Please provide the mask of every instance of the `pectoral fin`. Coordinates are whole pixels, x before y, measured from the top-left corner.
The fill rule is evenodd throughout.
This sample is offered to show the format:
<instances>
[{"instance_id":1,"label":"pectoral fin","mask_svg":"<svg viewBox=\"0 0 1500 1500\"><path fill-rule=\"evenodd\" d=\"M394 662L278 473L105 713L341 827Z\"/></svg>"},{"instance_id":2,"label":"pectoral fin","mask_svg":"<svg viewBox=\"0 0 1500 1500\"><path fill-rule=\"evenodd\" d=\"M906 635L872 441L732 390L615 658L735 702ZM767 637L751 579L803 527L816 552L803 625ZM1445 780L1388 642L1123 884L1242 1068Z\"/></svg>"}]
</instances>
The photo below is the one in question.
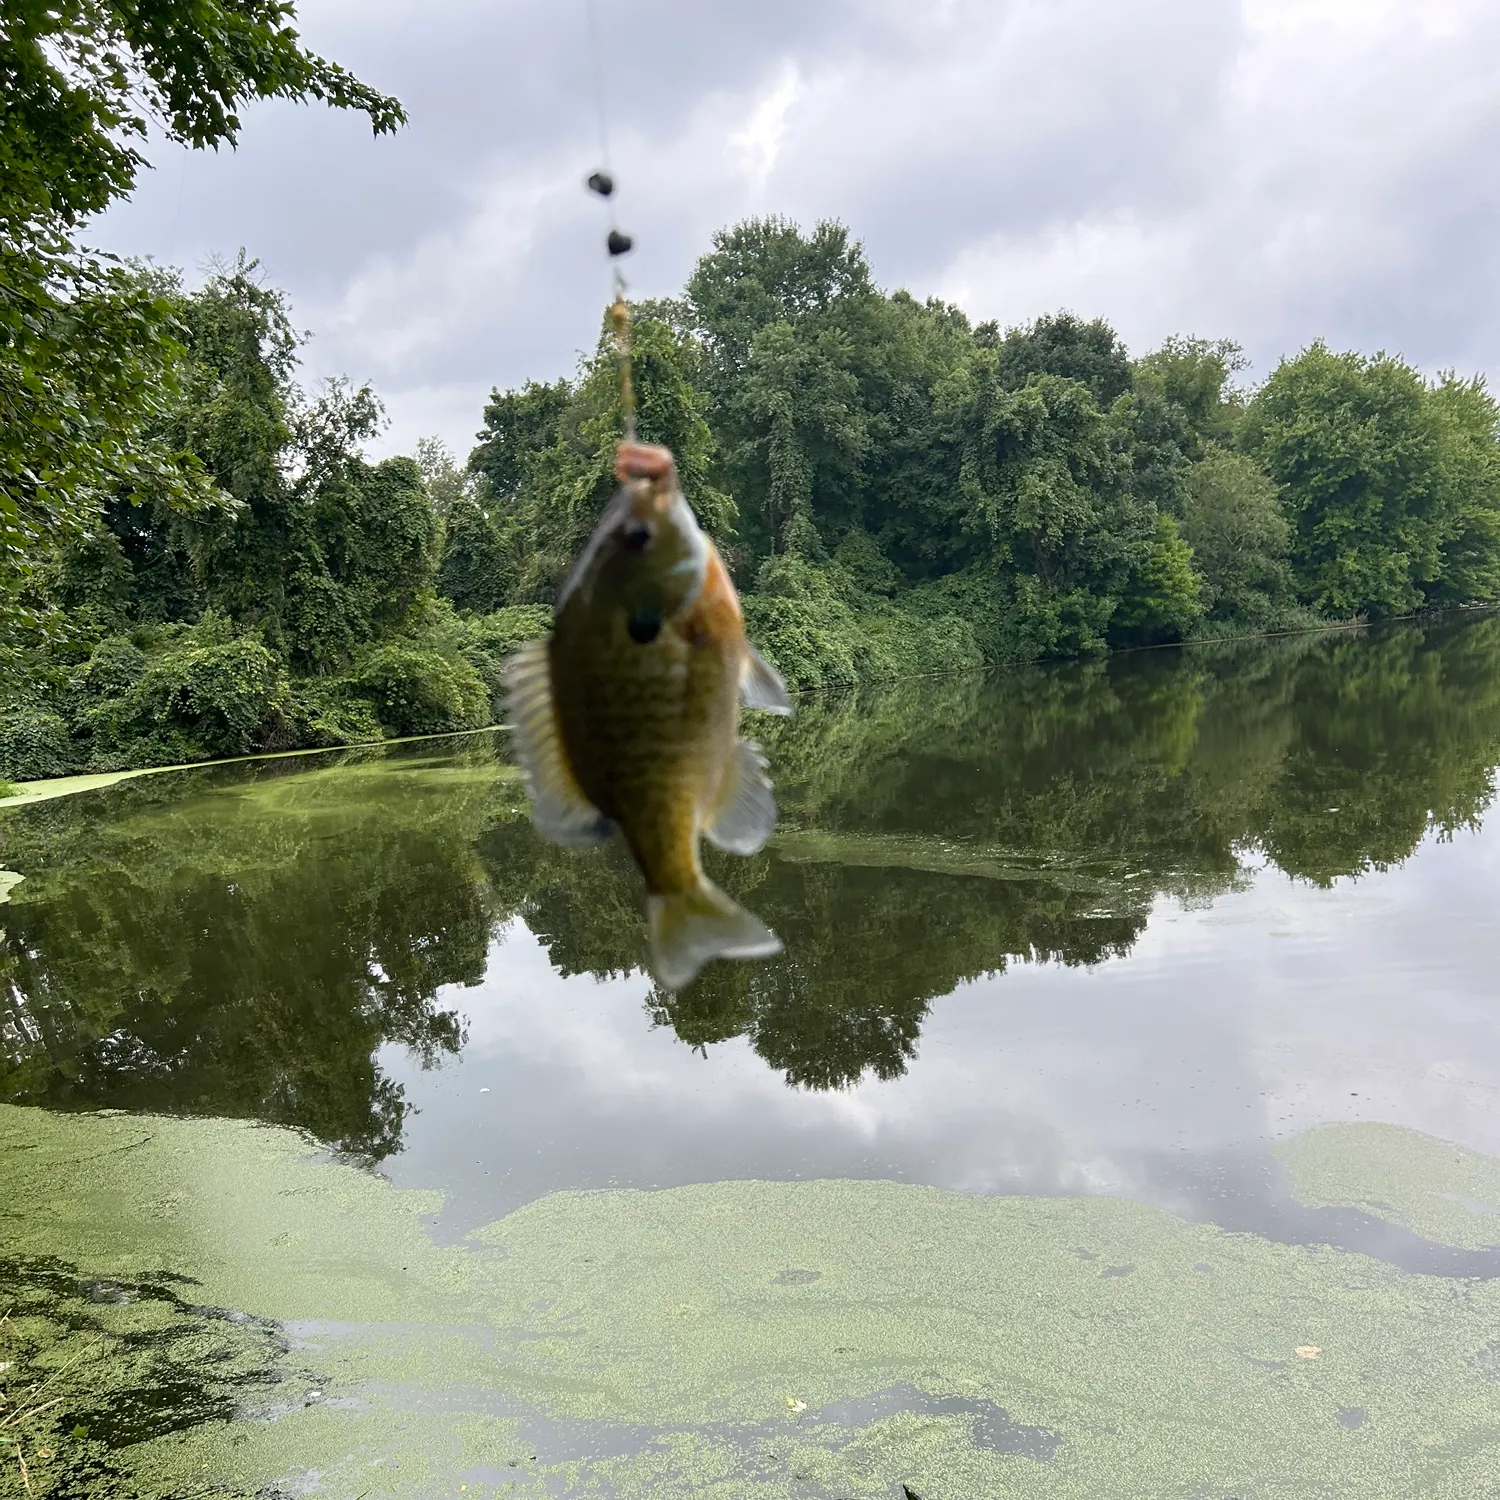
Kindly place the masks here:
<instances>
[{"instance_id":1,"label":"pectoral fin","mask_svg":"<svg viewBox=\"0 0 1500 1500\"><path fill-rule=\"evenodd\" d=\"M761 657L754 647L747 643L741 677L742 700L745 706L784 716L791 715L794 711L782 679L777 671Z\"/></svg>"},{"instance_id":2,"label":"pectoral fin","mask_svg":"<svg viewBox=\"0 0 1500 1500\"><path fill-rule=\"evenodd\" d=\"M717 798L703 829L704 834L717 846L729 852L746 855L755 853L763 846L776 825L777 809L771 785L765 774L766 762L754 742L738 740L724 772Z\"/></svg>"},{"instance_id":3,"label":"pectoral fin","mask_svg":"<svg viewBox=\"0 0 1500 1500\"><path fill-rule=\"evenodd\" d=\"M522 646L507 663L504 674L506 718L511 727L513 747L530 795L532 821L541 834L554 843L577 845L593 844L608 838L614 825L590 802L576 781L559 734L552 691L548 641L539 639Z\"/></svg>"}]
</instances>

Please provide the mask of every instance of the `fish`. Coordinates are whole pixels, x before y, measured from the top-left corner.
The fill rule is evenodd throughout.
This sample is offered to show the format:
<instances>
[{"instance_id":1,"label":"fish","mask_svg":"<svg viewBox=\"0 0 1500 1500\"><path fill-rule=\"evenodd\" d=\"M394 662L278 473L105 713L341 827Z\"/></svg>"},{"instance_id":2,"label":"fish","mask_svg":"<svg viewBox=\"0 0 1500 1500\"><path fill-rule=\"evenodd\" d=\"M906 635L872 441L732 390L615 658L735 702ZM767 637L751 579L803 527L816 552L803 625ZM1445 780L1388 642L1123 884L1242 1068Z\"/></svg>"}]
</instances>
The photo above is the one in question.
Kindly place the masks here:
<instances>
[{"instance_id":1,"label":"fish","mask_svg":"<svg viewBox=\"0 0 1500 1500\"><path fill-rule=\"evenodd\" d=\"M555 600L552 634L513 653L505 678L507 717L537 830L564 846L597 844L620 832L646 883L651 972L667 991L685 988L711 958L765 958L782 950L778 936L709 881L700 859L700 838L739 855L755 854L774 830L778 812L761 749L738 734L741 704L783 715L793 712L784 682L746 639L742 610L727 568L684 498L671 452L664 447L623 441L616 452L618 487Z\"/></svg>"}]
</instances>

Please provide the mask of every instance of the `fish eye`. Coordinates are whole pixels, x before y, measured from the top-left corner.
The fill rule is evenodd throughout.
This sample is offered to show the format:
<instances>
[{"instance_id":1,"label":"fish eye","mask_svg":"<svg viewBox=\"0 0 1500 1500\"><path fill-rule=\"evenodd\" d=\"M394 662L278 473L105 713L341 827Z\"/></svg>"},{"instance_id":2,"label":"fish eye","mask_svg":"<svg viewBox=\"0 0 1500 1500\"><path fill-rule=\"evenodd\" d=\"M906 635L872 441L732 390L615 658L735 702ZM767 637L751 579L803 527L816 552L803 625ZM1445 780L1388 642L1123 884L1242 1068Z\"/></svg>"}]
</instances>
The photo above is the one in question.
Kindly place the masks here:
<instances>
[{"instance_id":1,"label":"fish eye","mask_svg":"<svg viewBox=\"0 0 1500 1500\"><path fill-rule=\"evenodd\" d=\"M632 551L643 551L653 539L654 529L649 523L642 521L633 521L624 528L621 534L621 538L625 546Z\"/></svg>"}]
</instances>

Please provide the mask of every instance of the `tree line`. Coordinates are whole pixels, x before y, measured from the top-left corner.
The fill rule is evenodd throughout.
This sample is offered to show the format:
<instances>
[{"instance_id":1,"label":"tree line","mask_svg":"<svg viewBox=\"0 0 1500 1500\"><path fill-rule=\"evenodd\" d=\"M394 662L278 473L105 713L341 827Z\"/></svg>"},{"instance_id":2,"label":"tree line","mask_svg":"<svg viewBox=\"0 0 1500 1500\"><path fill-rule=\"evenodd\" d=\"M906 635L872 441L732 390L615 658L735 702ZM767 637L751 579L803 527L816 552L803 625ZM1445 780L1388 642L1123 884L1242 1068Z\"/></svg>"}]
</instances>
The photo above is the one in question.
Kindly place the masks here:
<instances>
[{"instance_id":1,"label":"tree line","mask_svg":"<svg viewBox=\"0 0 1500 1500\"><path fill-rule=\"evenodd\" d=\"M1481 379L1423 375L1398 357L1334 352L1319 342L1281 364L1257 390L1236 383L1245 361L1233 342L1176 338L1134 360L1107 323L1061 312L1006 331L938 300L879 290L862 249L836 222L802 230L778 218L748 221L718 235L677 299L642 305L635 325L642 433L681 452L686 488L745 591L751 631L792 682L804 686L1422 611L1500 596L1500 463L1496 405ZM575 379L495 393L450 516L442 574L450 597L469 610L548 600L608 489L607 451L619 427L613 358L603 344Z\"/></svg>"},{"instance_id":2,"label":"tree line","mask_svg":"<svg viewBox=\"0 0 1500 1500\"><path fill-rule=\"evenodd\" d=\"M136 184L149 117L186 145L234 143L244 102L259 97L317 98L365 113L378 133L402 121L401 105L302 48L280 0L207 0L187 25L167 3L47 8L1 0L0 75L8 102L0 126L0 615L0 776L27 778L476 727L495 718L502 658L546 626L551 596L611 489L611 450L621 432L617 372L605 339L570 378L493 392L466 462L427 442L411 457L369 462L362 449L382 423L375 393L343 381L306 393L286 301L242 254L190 292L177 274L85 251L80 226ZM1004 331L945 303L882 290L844 226L746 221L718 235L679 295L635 307L634 362L641 436L674 448L689 498L722 547L744 596L750 634L796 688L813 688L1487 601L1500 597L1500 465L1496 404L1480 379L1428 378L1398 358L1308 348L1249 390L1235 344L1183 338L1133 359L1108 324L1062 312Z\"/></svg>"}]
</instances>

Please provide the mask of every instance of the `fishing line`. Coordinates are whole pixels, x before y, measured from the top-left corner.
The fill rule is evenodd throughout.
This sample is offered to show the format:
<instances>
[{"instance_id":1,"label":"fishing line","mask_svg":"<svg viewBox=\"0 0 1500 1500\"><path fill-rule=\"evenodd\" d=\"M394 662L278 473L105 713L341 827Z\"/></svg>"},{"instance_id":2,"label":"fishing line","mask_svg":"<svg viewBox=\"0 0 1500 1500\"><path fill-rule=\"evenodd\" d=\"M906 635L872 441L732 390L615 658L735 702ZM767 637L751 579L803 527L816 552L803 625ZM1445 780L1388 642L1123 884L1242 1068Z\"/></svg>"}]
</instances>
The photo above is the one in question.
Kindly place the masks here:
<instances>
[{"instance_id":1,"label":"fishing line","mask_svg":"<svg viewBox=\"0 0 1500 1500\"><path fill-rule=\"evenodd\" d=\"M631 237L621 232L615 218L613 198L615 182L611 164L605 71L596 0L584 0L589 47L591 57L601 160L601 167L587 178L586 186L606 203L608 211L608 231L605 242L612 269L613 299L608 311L608 320L614 338L619 375L621 407L625 441L635 442L636 434L636 408L632 375L630 310L626 295L627 286L619 261L634 245Z\"/></svg>"}]
</instances>

